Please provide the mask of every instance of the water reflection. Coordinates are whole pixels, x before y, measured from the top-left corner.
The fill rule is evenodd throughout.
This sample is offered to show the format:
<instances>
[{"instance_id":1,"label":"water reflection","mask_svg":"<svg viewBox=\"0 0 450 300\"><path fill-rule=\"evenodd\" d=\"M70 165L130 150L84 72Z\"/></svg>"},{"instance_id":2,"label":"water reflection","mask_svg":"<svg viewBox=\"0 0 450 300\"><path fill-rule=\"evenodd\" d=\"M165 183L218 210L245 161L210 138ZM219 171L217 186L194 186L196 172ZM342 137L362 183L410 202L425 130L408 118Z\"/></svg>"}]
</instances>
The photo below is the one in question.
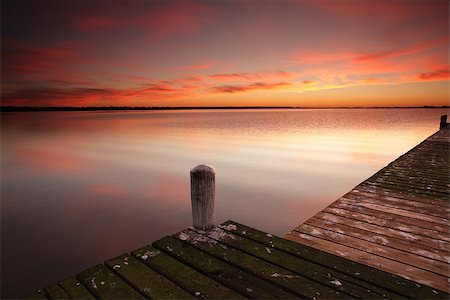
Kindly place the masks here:
<instances>
[{"instance_id":1,"label":"water reflection","mask_svg":"<svg viewBox=\"0 0 450 300\"><path fill-rule=\"evenodd\" d=\"M442 109L342 110L283 110L209 111L13 113L2 115L2 160L1 164L2 210L2 275L3 297L15 297L68 276L94 264L145 244L190 225L189 169L200 163L213 164L217 171L217 218L219 222L231 219L280 235L285 233L320 210L379 169L437 130L440 115L446 112Z\"/></svg>"}]
</instances>

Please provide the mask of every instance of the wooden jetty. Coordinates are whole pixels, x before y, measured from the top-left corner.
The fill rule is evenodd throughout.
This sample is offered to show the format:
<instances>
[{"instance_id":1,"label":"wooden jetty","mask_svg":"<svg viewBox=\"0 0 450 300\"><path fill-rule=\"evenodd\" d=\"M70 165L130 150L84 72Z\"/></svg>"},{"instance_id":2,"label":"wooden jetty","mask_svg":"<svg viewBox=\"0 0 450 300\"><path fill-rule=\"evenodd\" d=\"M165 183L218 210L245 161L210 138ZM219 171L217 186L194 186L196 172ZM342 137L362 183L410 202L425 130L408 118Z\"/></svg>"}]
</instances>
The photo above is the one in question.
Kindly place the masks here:
<instances>
[{"instance_id":1,"label":"wooden jetty","mask_svg":"<svg viewBox=\"0 0 450 300\"><path fill-rule=\"evenodd\" d=\"M449 230L448 175L448 126L445 121L441 130L364 182L352 191L300 226L283 238L231 221L214 227L214 171L211 167L202 165L191 170L191 196L194 226L93 267L67 279L34 292L25 297L31 299L202 299L236 299L241 298L264 299L304 298L311 299L379 299L383 298L448 299Z\"/></svg>"},{"instance_id":2,"label":"wooden jetty","mask_svg":"<svg viewBox=\"0 0 450 300\"><path fill-rule=\"evenodd\" d=\"M449 228L450 210L449 197L450 193L449 176L449 127L446 121L446 116L442 116L440 130L365 181L286 235L288 239L403 277L449 293L450 267L450 241Z\"/></svg>"}]
</instances>

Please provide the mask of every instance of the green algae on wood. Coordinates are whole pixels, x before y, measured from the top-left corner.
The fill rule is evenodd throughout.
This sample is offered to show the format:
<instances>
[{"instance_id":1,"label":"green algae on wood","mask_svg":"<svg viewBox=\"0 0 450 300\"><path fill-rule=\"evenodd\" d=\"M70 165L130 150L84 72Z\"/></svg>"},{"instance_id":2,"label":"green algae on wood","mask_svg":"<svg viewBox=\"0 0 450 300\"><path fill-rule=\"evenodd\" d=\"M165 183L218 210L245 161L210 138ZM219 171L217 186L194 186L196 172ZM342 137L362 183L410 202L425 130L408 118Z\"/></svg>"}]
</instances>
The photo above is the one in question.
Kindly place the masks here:
<instances>
[{"instance_id":1,"label":"green algae on wood","mask_svg":"<svg viewBox=\"0 0 450 300\"><path fill-rule=\"evenodd\" d=\"M105 264L125 281L146 296L152 299L193 299L193 296L170 281L147 266L131 255L124 254L116 258L109 260Z\"/></svg>"}]
</instances>

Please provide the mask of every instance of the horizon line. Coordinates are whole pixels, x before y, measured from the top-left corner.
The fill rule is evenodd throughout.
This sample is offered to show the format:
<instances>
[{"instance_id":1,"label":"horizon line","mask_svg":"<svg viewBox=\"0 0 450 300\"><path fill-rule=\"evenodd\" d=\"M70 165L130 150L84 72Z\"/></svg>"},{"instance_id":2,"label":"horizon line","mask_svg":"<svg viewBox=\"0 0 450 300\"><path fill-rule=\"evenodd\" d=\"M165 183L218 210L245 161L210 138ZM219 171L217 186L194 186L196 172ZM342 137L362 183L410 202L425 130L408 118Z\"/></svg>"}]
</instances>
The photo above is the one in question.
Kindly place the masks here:
<instances>
[{"instance_id":1,"label":"horizon line","mask_svg":"<svg viewBox=\"0 0 450 300\"><path fill-rule=\"evenodd\" d=\"M318 106L314 107L304 106L177 106L173 107L155 106L78 106L80 107L69 106L0 106L0 112L18 112L25 111L29 112L36 111L84 111L107 110L195 110L218 109L297 109L387 109L402 109L425 108L450 108L450 106L436 106L424 105L422 106Z\"/></svg>"}]
</instances>

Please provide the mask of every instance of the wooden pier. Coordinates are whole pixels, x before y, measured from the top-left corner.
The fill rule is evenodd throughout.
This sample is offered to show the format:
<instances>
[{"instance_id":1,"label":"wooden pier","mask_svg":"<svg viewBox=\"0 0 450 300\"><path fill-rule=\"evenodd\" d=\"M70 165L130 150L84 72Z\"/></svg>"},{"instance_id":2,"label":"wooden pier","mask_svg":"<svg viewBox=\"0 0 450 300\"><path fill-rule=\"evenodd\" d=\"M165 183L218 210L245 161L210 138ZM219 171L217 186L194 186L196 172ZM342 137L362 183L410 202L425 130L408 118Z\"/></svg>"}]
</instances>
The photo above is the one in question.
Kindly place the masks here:
<instances>
[{"instance_id":1,"label":"wooden pier","mask_svg":"<svg viewBox=\"0 0 450 300\"><path fill-rule=\"evenodd\" d=\"M214 170L206 165L191 169L191 193L194 226L93 267L67 279L31 293L25 298L42 299L205 299L235 299L239 298L268 299L302 298L313 299L379 299L384 298L449 299L449 170L449 136L448 126L445 121L441 130L361 184L318 214L293 230L284 239L232 221L214 227Z\"/></svg>"},{"instance_id":2,"label":"wooden pier","mask_svg":"<svg viewBox=\"0 0 450 300\"><path fill-rule=\"evenodd\" d=\"M370 266L380 269L449 293L450 267L450 243L449 226L450 212L449 197L450 193L449 176L449 129L446 120L439 131L356 187L348 193L286 235L288 239Z\"/></svg>"}]
</instances>

